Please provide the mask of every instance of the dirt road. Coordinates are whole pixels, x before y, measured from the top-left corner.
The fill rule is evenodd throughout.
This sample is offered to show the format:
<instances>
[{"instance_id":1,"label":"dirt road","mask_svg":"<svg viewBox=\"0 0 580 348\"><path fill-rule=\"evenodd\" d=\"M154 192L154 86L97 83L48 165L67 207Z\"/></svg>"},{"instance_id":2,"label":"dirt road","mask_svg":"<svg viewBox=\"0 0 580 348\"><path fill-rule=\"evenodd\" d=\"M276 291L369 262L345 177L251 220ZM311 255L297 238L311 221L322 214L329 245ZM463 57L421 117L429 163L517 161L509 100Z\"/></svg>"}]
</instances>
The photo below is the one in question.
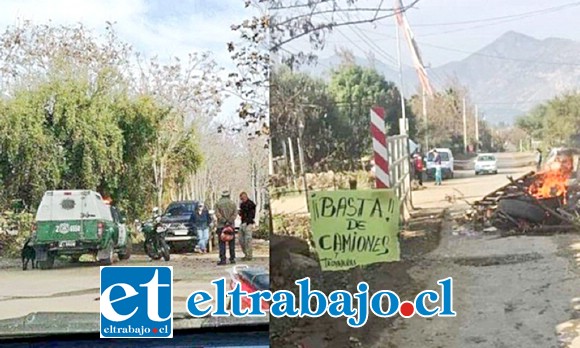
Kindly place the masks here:
<instances>
[{"instance_id":1,"label":"dirt road","mask_svg":"<svg viewBox=\"0 0 580 348\"><path fill-rule=\"evenodd\" d=\"M471 201L477 200L494 189L509 183L507 176L519 177L533 169L527 167L511 168L500 168L498 175L488 175L476 176L472 170L456 171L454 179L445 180L442 186L434 186L433 182L426 182L424 186L427 189L413 192L412 197L412 202L415 207L424 208L428 208L441 207L441 203L446 207L451 207L454 203L449 201L446 197L457 200L462 198ZM272 201L273 214L307 214L307 210L306 201L304 196L287 196Z\"/></svg>"},{"instance_id":2,"label":"dirt road","mask_svg":"<svg viewBox=\"0 0 580 348\"><path fill-rule=\"evenodd\" d=\"M99 291L100 283L99 268L97 264L91 262L75 264L67 261L57 261L53 270L32 270L22 271L20 260L10 260L2 259L0 263L0 319L19 317L30 313L43 311L50 312L58 311L63 312L99 312ZM210 282L221 277L228 277L228 270L230 266L215 266L218 256L216 252L210 254L172 254L170 262L156 261L149 261L145 255L133 255L130 260L117 262L114 265L162 265L173 266L174 274L174 313L186 311L185 302L190 293L196 290L214 291ZM269 268L269 250L267 242L256 240L254 246L255 259L245 264ZM241 250L237 249L237 256L243 256Z\"/></svg>"},{"instance_id":3,"label":"dirt road","mask_svg":"<svg viewBox=\"0 0 580 348\"><path fill-rule=\"evenodd\" d=\"M474 234L467 230L458 230L454 223L447 220L442 231L442 237L439 247L416 263L408 272L415 284L439 291L436 281L451 276L454 280L454 308L458 314L456 318L442 318L426 319L419 317L408 319L397 318L391 327L385 329L371 347L406 347L557 347L556 325L570 319L572 310L570 300L580 293L580 277L570 245L580 240L577 235L531 236L500 238L496 235ZM416 292L423 290L417 287Z\"/></svg>"},{"instance_id":4,"label":"dirt road","mask_svg":"<svg viewBox=\"0 0 580 348\"><path fill-rule=\"evenodd\" d=\"M454 280L454 306L458 313L457 318L448 319L398 318L372 342L371 347L556 347L555 325L570 319L573 311L569 301L580 294L580 272L574 258L574 251L569 247L580 240L578 235L527 236L501 238L496 234L479 234L458 225L451 216L454 212L460 215L466 206L459 198L464 198L468 201L475 200L507 182L506 175L518 176L528 172L530 168L503 169L500 175L476 177L466 171L462 178L448 181L442 186L415 192L413 196L413 205L423 208L447 208L450 212L443 224L439 246L431 252L416 260L407 273L412 278L416 293L426 288L438 290L437 280L452 276ZM456 201L450 200L448 196L455 196Z\"/></svg>"}]
</instances>

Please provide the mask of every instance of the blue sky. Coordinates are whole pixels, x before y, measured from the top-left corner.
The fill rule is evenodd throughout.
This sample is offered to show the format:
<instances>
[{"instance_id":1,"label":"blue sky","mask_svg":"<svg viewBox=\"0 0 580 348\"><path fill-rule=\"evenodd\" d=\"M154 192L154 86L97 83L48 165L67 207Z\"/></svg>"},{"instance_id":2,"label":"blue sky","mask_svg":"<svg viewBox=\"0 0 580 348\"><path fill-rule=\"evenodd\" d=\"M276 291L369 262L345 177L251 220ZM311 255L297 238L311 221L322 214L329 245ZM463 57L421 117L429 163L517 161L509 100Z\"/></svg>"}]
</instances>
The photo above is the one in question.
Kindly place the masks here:
<instances>
[{"instance_id":1,"label":"blue sky","mask_svg":"<svg viewBox=\"0 0 580 348\"><path fill-rule=\"evenodd\" d=\"M226 48L226 42L236 40L238 35L230 30L230 25L239 22L252 15L253 9L244 9L244 0L225 0L213 1L191 0L123 0L119 1L107 0L53 0L49 1L31 0L3 0L0 13L0 30L3 31L6 26L15 24L20 20L30 20L38 24L45 23L49 20L58 24L82 23L88 27L97 31L103 31L106 21L116 22L115 27L120 38L147 56L157 56L161 59L167 59L174 56L186 57L188 53L196 51L211 51L216 61L226 69L232 69L233 66ZM229 98L219 118L231 118L239 101L234 98Z\"/></svg>"}]
</instances>

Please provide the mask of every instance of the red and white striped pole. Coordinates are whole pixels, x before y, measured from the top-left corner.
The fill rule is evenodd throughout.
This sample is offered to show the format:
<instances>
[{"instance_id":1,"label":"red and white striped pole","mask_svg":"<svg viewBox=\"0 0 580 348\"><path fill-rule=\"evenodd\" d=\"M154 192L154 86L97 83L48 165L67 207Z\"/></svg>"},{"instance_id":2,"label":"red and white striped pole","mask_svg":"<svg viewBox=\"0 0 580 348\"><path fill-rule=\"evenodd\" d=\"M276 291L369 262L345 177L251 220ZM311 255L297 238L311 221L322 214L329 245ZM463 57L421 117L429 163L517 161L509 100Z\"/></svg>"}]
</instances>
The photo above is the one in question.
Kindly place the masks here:
<instances>
[{"instance_id":1,"label":"red and white striped pole","mask_svg":"<svg viewBox=\"0 0 580 348\"><path fill-rule=\"evenodd\" d=\"M384 109L380 107L372 107L370 111L371 127L371 133L373 146L375 166L375 172L376 188L389 188L390 186L389 167L387 145L387 140L384 115Z\"/></svg>"}]
</instances>

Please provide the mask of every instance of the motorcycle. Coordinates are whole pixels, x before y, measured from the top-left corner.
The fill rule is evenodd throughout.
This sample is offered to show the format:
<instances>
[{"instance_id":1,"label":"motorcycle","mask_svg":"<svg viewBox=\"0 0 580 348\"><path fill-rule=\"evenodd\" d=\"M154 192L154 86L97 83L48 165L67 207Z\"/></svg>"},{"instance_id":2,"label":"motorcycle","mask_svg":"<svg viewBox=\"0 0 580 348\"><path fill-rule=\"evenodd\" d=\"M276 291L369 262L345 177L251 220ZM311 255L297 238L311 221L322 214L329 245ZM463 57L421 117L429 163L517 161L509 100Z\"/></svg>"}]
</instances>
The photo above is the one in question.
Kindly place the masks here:
<instances>
[{"instance_id":1,"label":"motorcycle","mask_svg":"<svg viewBox=\"0 0 580 348\"><path fill-rule=\"evenodd\" d=\"M158 260L162 258L166 261L170 261L170 250L169 246L165 240L165 237L168 229L160 223L161 219L158 208L153 208L153 215L152 219L146 221L140 226L139 230L143 233L145 238L144 245L144 251L152 260Z\"/></svg>"},{"instance_id":2,"label":"motorcycle","mask_svg":"<svg viewBox=\"0 0 580 348\"><path fill-rule=\"evenodd\" d=\"M239 282L242 291L249 294L257 291L270 290L269 273L265 269L256 267L250 267L246 265L237 265L228 271L230 276L229 285L230 290L234 289ZM247 296L241 296L241 310L247 309L251 310L251 298ZM269 311L270 303L262 299L260 305L262 310L266 312ZM227 307L231 309L231 298L228 301Z\"/></svg>"}]
</instances>

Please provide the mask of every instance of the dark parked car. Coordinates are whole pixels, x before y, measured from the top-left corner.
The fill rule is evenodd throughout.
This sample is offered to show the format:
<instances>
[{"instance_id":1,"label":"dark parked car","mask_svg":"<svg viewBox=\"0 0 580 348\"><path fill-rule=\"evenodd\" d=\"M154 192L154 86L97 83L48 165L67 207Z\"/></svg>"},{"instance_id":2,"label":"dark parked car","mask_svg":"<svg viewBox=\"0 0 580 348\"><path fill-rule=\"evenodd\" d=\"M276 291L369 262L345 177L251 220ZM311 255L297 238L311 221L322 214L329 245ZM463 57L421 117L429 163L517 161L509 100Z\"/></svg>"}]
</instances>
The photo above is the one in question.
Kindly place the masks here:
<instances>
[{"instance_id":1,"label":"dark parked car","mask_svg":"<svg viewBox=\"0 0 580 348\"><path fill-rule=\"evenodd\" d=\"M193 251L197 242L197 233L194 226L190 222L191 216L198 206L198 201L176 201L171 203L170 203L162 215L159 228L166 229L166 241L171 245L177 244L186 245L188 250Z\"/></svg>"}]
</instances>

